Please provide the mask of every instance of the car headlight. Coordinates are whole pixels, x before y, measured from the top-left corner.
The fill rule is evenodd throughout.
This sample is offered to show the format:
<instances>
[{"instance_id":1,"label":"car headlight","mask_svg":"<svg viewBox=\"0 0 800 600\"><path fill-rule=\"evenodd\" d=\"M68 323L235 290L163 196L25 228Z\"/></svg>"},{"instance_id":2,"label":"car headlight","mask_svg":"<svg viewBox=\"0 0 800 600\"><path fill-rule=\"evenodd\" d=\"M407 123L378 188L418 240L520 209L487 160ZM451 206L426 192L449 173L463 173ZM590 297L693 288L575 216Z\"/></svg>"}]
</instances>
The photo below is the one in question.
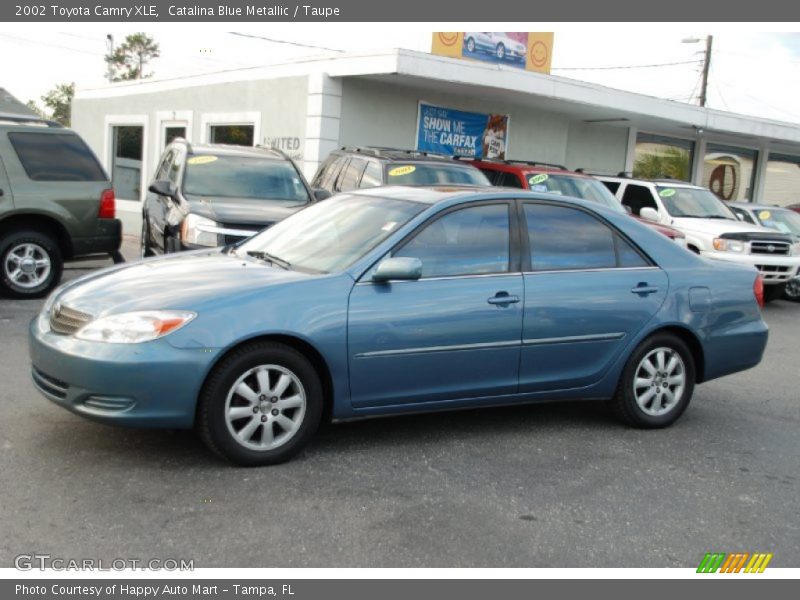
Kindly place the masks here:
<instances>
[{"instance_id":1,"label":"car headlight","mask_svg":"<svg viewBox=\"0 0 800 600\"><path fill-rule=\"evenodd\" d=\"M746 250L746 246L744 242L736 240L721 238L715 238L713 241L713 248L718 251L739 252L743 252Z\"/></svg>"},{"instance_id":2,"label":"car headlight","mask_svg":"<svg viewBox=\"0 0 800 600\"><path fill-rule=\"evenodd\" d=\"M75 337L82 340L112 343L130 344L150 341L167 335L181 328L196 317L196 313L185 311L138 311L102 317L89 323L74 334Z\"/></svg>"},{"instance_id":3,"label":"car headlight","mask_svg":"<svg viewBox=\"0 0 800 600\"><path fill-rule=\"evenodd\" d=\"M797 242L792 245L791 250L791 256L800 256L800 242Z\"/></svg>"},{"instance_id":4,"label":"car headlight","mask_svg":"<svg viewBox=\"0 0 800 600\"><path fill-rule=\"evenodd\" d=\"M212 230L219 227L218 223L207 218L191 213L185 217L181 225L181 240L186 243L203 246L209 246L214 247L218 246L217 232Z\"/></svg>"}]
</instances>

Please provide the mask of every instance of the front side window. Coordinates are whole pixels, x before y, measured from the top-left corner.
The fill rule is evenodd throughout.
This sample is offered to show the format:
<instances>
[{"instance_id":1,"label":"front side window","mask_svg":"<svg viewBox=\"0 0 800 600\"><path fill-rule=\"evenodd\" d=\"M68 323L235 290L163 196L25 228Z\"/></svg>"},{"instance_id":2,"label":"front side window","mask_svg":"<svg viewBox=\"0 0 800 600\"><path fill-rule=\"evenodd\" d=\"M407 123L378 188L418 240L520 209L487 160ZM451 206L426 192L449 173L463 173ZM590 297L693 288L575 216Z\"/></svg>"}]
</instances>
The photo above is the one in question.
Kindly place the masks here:
<instances>
[{"instance_id":1,"label":"front side window","mask_svg":"<svg viewBox=\"0 0 800 600\"><path fill-rule=\"evenodd\" d=\"M366 167L367 161L359 158L352 158L348 164L340 179L339 187L339 191L350 191L356 189L362 173Z\"/></svg>"},{"instance_id":2,"label":"front side window","mask_svg":"<svg viewBox=\"0 0 800 600\"><path fill-rule=\"evenodd\" d=\"M658 207L649 188L645 186L633 184L628 184L624 191L622 199L622 204L630 208L634 215L640 215L641 209L647 207L658 211Z\"/></svg>"},{"instance_id":3,"label":"front side window","mask_svg":"<svg viewBox=\"0 0 800 600\"><path fill-rule=\"evenodd\" d=\"M192 196L204 196L267 200L293 205L305 203L311 199L298 173L292 164L287 161L247 156L223 155L204 155L191 155L186 161L186 172L184 184L184 194Z\"/></svg>"},{"instance_id":4,"label":"front side window","mask_svg":"<svg viewBox=\"0 0 800 600\"><path fill-rule=\"evenodd\" d=\"M427 225L392 256L420 258L423 268L422 277L438 277L472 275L508 272L510 252L509 237L509 209L506 203L462 208L446 214Z\"/></svg>"},{"instance_id":5,"label":"front side window","mask_svg":"<svg viewBox=\"0 0 800 600\"><path fill-rule=\"evenodd\" d=\"M86 182L87 181L106 181L106 176L95 157L86 145L76 134L9 133L8 136L29 178L35 181Z\"/></svg>"},{"instance_id":6,"label":"front side window","mask_svg":"<svg viewBox=\"0 0 800 600\"><path fill-rule=\"evenodd\" d=\"M571 270L648 266L647 262L635 248L603 222L583 211L569 207L539 204L525 204L524 208L531 252L531 265L533 271Z\"/></svg>"},{"instance_id":7,"label":"front side window","mask_svg":"<svg viewBox=\"0 0 800 600\"><path fill-rule=\"evenodd\" d=\"M382 185L382 171L379 163L373 161L369 161L363 174L360 183L360 188L370 188Z\"/></svg>"},{"instance_id":8,"label":"front side window","mask_svg":"<svg viewBox=\"0 0 800 600\"><path fill-rule=\"evenodd\" d=\"M315 204L292 215L240 245L233 251L240 255L266 253L289 263L289 268L324 273L337 272L347 268L428 206L424 204L410 201L376 197L342 194L324 202Z\"/></svg>"}]
</instances>

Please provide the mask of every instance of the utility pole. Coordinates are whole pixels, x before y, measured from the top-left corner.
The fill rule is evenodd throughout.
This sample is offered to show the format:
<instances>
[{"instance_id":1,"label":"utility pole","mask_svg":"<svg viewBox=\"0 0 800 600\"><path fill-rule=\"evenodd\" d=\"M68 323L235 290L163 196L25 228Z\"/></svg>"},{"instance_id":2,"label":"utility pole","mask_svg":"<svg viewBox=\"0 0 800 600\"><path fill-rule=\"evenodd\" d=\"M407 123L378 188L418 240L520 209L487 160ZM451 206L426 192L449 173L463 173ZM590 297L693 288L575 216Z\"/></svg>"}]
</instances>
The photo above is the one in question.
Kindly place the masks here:
<instances>
[{"instance_id":1,"label":"utility pole","mask_svg":"<svg viewBox=\"0 0 800 600\"><path fill-rule=\"evenodd\" d=\"M710 67L713 38L712 34L706 37L706 49L704 55L704 63L703 67L701 91L699 102L700 107L706 107L708 80Z\"/></svg>"},{"instance_id":2,"label":"utility pole","mask_svg":"<svg viewBox=\"0 0 800 600\"><path fill-rule=\"evenodd\" d=\"M114 38L112 34L107 34L106 38L107 54L109 58L113 56L114 50ZM112 63L109 59L107 62L107 71L106 76L108 83L112 83L114 75Z\"/></svg>"}]
</instances>

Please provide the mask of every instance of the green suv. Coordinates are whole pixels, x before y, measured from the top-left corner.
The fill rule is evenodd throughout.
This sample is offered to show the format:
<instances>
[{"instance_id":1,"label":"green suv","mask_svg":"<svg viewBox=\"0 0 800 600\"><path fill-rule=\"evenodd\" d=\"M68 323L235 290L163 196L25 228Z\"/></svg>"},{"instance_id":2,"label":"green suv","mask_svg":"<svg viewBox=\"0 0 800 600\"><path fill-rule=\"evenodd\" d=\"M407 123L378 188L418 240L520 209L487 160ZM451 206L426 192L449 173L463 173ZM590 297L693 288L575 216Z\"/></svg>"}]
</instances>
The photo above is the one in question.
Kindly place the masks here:
<instances>
[{"instance_id":1,"label":"green suv","mask_svg":"<svg viewBox=\"0 0 800 600\"><path fill-rule=\"evenodd\" d=\"M28 117L0 113L0 295L18 298L34 298L44 296L60 282L64 260L95 254L109 254L117 262L122 259L119 253L122 231L121 222L115 218L115 197L109 178L93 153L76 133L55 123Z\"/></svg>"}]
</instances>

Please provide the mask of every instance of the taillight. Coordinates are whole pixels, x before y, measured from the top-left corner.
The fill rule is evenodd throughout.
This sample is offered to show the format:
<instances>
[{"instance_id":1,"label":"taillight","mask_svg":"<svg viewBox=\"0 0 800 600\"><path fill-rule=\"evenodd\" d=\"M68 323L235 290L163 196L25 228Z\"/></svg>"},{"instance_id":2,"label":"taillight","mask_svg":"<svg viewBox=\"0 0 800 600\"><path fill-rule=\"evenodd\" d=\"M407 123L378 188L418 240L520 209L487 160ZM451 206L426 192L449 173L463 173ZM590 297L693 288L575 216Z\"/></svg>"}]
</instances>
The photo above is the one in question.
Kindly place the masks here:
<instances>
[{"instance_id":1,"label":"taillight","mask_svg":"<svg viewBox=\"0 0 800 600\"><path fill-rule=\"evenodd\" d=\"M754 295L759 307L764 307L764 285L762 275L758 274L754 282L753 289Z\"/></svg>"},{"instance_id":2,"label":"taillight","mask_svg":"<svg viewBox=\"0 0 800 600\"><path fill-rule=\"evenodd\" d=\"M106 189L101 193L100 204L98 214L98 218L112 219L115 218L115 195L113 189Z\"/></svg>"}]
</instances>

